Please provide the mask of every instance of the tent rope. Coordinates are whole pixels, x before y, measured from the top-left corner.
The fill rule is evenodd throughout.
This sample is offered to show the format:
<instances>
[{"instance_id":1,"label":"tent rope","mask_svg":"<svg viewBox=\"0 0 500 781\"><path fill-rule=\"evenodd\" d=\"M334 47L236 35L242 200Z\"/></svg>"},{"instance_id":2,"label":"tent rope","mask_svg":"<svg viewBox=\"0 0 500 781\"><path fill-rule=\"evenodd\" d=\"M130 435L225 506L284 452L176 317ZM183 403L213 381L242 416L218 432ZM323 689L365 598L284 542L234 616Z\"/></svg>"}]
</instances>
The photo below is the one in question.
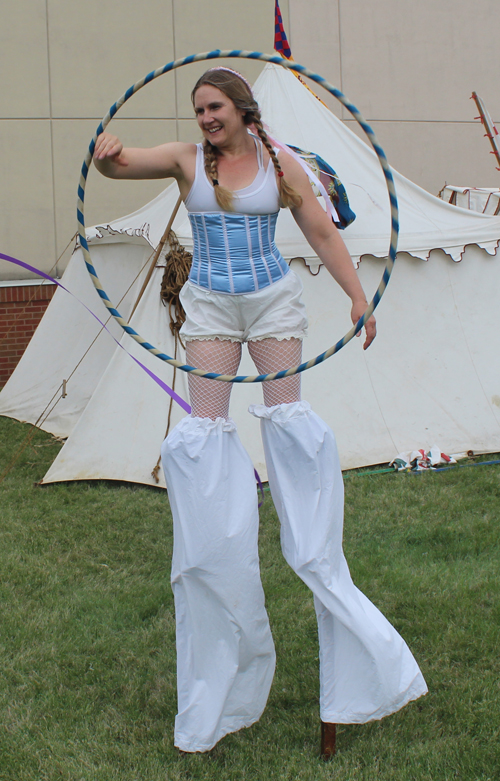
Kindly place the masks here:
<instances>
[{"instance_id":1,"label":"tent rope","mask_svg":"<svg viewBox=\"0 0 500 781\"><path fill-rule=\"evenodd\" d=\"M37 294L38 287L32 294L24 306L15 317L6 333L4 335L0 340L0 347L8 337L14 327L25 313ZM78 232L76 232L70 239L64 249L48 272L49 276L56 269L57 265L71 244L76 238L78 236ZM39 286L40 288L48 283L46 279L43 278Z\"/></svg>"},{"instance_id":2,"label":"tent rope","mask_svg":"<svg viewBox=\"0 0 500 781\"><path fill-rule=\"evenodd\" d=\"M63 393L59 397L54 405L41 422L43 423L51 413L61 398L65 398L67 394L66 392L68 383L84 360L102 333L105 327L111 319L111 316L109 316L81 357L68 376L57 390L63 389ZM119 304L121 304L143 271L150 259L151 259L152 253L150 254L120 299ZM34 425L35 426L39 426L40 417Z\"/></svg>"},{"instance_id":3,"label":"tent rope","mask_svg":"<svg viewBox=\"0 0 500 781\"><path fill-rule=\"evenodd\" d=\"M174 61L150 73L128 89L110 109L99 125L91 141L82 167L78 190L77 216L80 242L88 271L99 295L111 314L119 324L137 343L160 359L186 372L208 379L236 383L263 382L290 376L304 371L322 362L342 349L363 327L378 305L390 279L396 257L399 228L397 199L393 177L384 152L377 140L375 134L356 107L348 101L342 92L327 82L324 78L303 66L275 55L239 50L214 50L210 52L196 54ZM391 215L391 236L388 257L381 281L363 316L335 345L313 359L286 370L257 376L242 376L224 375L206 371L184 364L162 352L137 333L121 315L109 298L102 285L93 266L86 238L84 211L85 186L97 139L124 103L141 88L163 74L188 64L218 58L242 58L270 62L306 76L322 86L345 106L365 132L381 164L389 196Z\"/></svg>"},{"instance_id":4,"label":"tent rope","mask_svg":"<svg viewBox=\"0 0 500 781\"><path fill-rule=\"evenodd\" d=\"M110 321L112 316L110 315L101 327L95 337L85 351L67 378L66 383L69 381L81 364L107 325ZM123 294L118 303L121 304L144 270L154 253L150 253L148 257L139 270Z\"/></svg>"},{"instance_id":5,"label":"tent rope","mask_svg":"<svg viewBox=\"0 0 500 781\"><path fill-rule=\"evenodd\" d=\"M131 319L142 297L142 296L148 285L155 267L165 244L168 241L172 226L180 206L182 199L180 195L175 205L165 230L155 252L149 269L142 286L136 301L131 311L130 318Z\"/></svg>"},{"instance_id":6,"label":"tent rope","mask_svg":"<svg viewBox=\"0 0 500 781\"><path fill-rule=\"evenodd\" d=\"M161 285L160 296L162 303L168 307L170 322L170 329L173 336L177 338L181 327L185 321L185 313L179 298L182 289L189 276L192 260L192 255L180 244L174 231L170 230L168 238L170 249L165 259L166 263ZM175 347L177 351L177 341Z\"/></svg>"},{"instance_id":7,"label":"tent rope","mask_svg":"<svg viewBox=\"0 0 500 781\"><path fill-rule=\"evenodd\" d=\"M55 408L59 401L65 395L66 383L64 379L61 384L56 390L44 409L40 414L38 418L31 426L27 434L22 441L11 460L0 475L0 485L8 474L16 464L27 446L30 444L36 430L40 428L43 423ZM56 396L58 396L54 404L50 407Z\"/></svg>"},{"instance_id":8,"label":"tent rope","mask_svg":"<svg viewBox=\"0 0 500 781\"><path fill-rule=\"evenodd\" d=\"M174 358L177 358L178 342L179 342L184 349L184 344L183 344L179 334L179 329L171 319L170 325L174 338ZM159 483L158 473L159 473L161 462L161 452L156 464L151 473L151 475L157 484ZM173 407L173 397L170 397L168 417L167 422L167 426L164 439L168 436L170 430L172 409ZM177 373L177 367L173 367L172 389L175 390L175 386Z\"/></svg>"},{"instance_id":9,"label":"tent rope","mask_svg":"<svg viewBox=\"0 0 500 781\"><path fill-rule=\"evenodd\" d=\"M63 380L34 423L32 423L28 432L20 444L11 460L0 475L0 484L18 461L25 449L30 443L36 430L41 428L43 424L58 405L59 401L67 396L67 385L101 334L104 329L102 325L95 337L85 351L66 379ZM138 279L152 257L153 253L150 253L148 257L120 299L119 304L121 304L128 293ZM73 240L77 234L74 235L68 243L65 249L52 268L53 269ZM106 321L105 326L111 319L111 314Z\"/></svg>"}]
</instances>

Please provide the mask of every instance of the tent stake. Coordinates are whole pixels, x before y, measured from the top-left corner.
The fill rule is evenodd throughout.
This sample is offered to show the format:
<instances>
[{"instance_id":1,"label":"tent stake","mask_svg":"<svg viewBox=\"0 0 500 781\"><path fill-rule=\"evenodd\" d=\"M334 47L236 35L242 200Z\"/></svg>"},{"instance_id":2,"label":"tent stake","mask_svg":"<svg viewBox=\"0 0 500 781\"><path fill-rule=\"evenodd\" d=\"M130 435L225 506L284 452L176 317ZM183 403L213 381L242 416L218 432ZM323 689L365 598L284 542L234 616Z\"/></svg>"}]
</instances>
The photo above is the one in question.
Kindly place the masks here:
<instances>
[{"instance_id":1,"label":"tent stake","mask_svg":"<svg viewBox=\"0 0 500 781\"><path fill-rule=\"evenodd\" d=\"M132 309L129 319L131 319L151 278L152 274L162 250L167 240L172 227L173 222L179 209L182 199L183 198L179 195L178 199L175 205L163 235L156 249L149 269L136 301Z\"/></svg>"}]
</instances>

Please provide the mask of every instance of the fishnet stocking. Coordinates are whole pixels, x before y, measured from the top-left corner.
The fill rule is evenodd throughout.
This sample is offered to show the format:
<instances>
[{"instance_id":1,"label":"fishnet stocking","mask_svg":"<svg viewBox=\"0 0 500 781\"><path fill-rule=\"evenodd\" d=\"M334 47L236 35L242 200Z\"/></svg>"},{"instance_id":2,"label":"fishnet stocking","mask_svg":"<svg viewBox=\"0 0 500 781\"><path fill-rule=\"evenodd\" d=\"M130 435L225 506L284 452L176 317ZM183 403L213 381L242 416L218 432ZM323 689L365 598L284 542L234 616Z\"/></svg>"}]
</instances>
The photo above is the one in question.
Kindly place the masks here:
<instances>
[{"instance_id":1,"label":"fishnet stocking","mask_svg":"<svg viewBox=\"0 0 500 781\"><path fill-rule=\"evenodd\" d=\"M241 357L241 343L228 340L214 339L212 340L195 340L186 342L186 362L191 366L216 373L233 375L237 373ZM229 405L232 383L211 380L202 378L189 374L188 379L189 393L193 417L206 417L214 420L219 417L227 419L229 411Z\"/></svg>"},{"instance_id":2,"label":"fishnet stocking","mask_svg":"<svg viewBox=\"0 0 500 781\"><path fill-rule=\"evenodd\" d=\"M251 356L260 374L270 373L295 366L301 362L302 344L301 340L296 338L281 340L273 338L249 342L248 347ZM299 373L290 377L262 383L264 403L268 407L283 403L289 403L300 401L301 395L301 378Z\"/></svg>"},{"instance_id":3,"label":"fishnet stocking","mask_svg":"<svg viewBox=\"0 0 500 781\"><path fill-rule=\"evenodd\" d=\"M228 340L215 339L186 341L186 360L188 364L209 371L225 374L236 374L241 358L241 343ZM207 417L214 420L219 417L228 419L232 383L225 383L188 375L189 393L193 417ZM251 356L260 374L275 372L299 364L301 360L302 346L301 340L293 338L284 340L270 338L264 340L249 342L248 347ZM266 406L295 402L300 400L301 377L297 374L291 377L262 383L264 402Z\"/></svg>"}]
</instances>

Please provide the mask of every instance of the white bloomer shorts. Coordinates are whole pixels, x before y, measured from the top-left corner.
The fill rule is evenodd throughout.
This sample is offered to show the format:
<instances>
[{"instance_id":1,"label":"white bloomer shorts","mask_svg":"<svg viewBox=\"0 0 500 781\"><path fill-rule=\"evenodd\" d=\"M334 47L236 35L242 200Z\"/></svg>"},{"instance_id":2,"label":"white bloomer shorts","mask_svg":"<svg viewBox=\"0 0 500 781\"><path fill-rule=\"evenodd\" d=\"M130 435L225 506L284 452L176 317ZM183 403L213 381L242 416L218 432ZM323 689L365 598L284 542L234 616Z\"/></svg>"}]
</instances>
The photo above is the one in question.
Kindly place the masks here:
<instances>
[{"instance_id":1,"label":"white bloomer shorts","mask_svg":"<svg viewBox=\"0 0 500 781\"><path fill-rule=\"evenodd\" d=\"M182 288L180 299L186 314L186 319L180 331L181 338L188 341L215 338L240 342L257 341L269 338L275 338L279 340L294 338L302 339L307 334L307 319L305 306L302 300L303 285L294 271L289 271L282 279L258 291L246 294L235 295L213 292L200 287L188 281Z\"/></svg>"}]
</instances>

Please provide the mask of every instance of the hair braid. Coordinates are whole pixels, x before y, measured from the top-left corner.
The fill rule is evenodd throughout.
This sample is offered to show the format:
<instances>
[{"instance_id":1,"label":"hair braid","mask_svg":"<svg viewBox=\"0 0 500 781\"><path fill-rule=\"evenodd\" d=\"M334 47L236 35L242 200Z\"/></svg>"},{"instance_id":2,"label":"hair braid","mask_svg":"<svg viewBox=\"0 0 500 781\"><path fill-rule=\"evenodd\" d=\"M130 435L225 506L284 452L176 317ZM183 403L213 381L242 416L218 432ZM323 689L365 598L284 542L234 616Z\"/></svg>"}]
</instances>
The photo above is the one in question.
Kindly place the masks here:
<instances>
[{"instance_id":1,"label":"hair braid","mask_svg":"<svg viewBox=\"0 0 500 781\"><path fill-rule=\"evenodd\" d=\"M197 82L191 93L191 98L194 106L196 92L202 85L209 85L215 87L228 97L234 104L236 108L244 112L243 121L248 128L254 125L260 139L266 148L272 160L278 179L278 185L281 205L290 208L301 205L303 199L285 180L278 158L269 140L262 124L260 111L252 93L250 85L242 75L232 69L218 66L204 73ZM213 185L217 204L225 211L234 211L233 194L226 188L220 186L218 182L217 148L205 138L204 147L204 160L206 174Z\"/></svg>"},{"instance_id":2,"label":"hair braid","mask_svg":"<svg viewBox=\"0 0 500 781\"><path fill-rule=\"evenodd\" d=\"M277 155L269 140L266 132L262 124L260 115L260 111L252 111L252 123L257 131L259 137L266 148L271 158L276 172L278 176L278 184L281 203L285 208L293 208L302 204L302 198L285 180L283 174Z\"/></svg>"},{"instance_id":3,"label":"hair braid","mask_svg":"<svg viewBox=\"0 0 500 781\"><path fill-rule=\"evenodd\" d=\"M214 187L214 192L217 203L223 211L234 211L232 192L218 184L217 148L205 139L203 147L204 155L205 172L212 183Z\"/></svg>"}]
</instances>

